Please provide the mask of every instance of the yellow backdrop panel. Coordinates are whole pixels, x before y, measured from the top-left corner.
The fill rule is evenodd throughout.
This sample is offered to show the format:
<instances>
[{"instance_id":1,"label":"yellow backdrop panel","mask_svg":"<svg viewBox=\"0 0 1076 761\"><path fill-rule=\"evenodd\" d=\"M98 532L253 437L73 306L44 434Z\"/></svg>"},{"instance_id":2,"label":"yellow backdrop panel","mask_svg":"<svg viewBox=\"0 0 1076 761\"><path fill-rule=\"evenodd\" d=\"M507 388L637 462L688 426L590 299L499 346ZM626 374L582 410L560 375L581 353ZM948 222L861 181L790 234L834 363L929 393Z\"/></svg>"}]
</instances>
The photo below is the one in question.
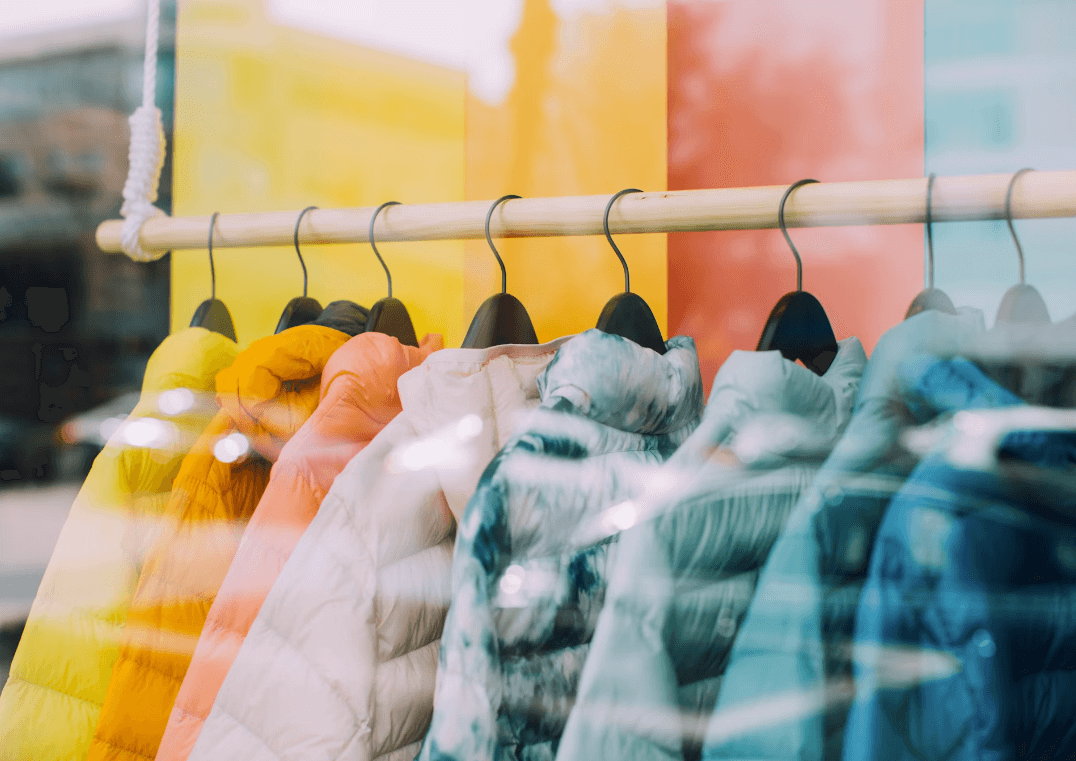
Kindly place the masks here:
<instances>
[{"instance_id":1,"label":"yellow backdrop panel","mask_svg":"<svg viewBox=\"0 0 1076 761\"><path fill-rule=\"evenodd\" d=\"M177 62L174 201L176 215L228 212L375 205L384 201L425 202L464 199L464 155L465 75L270 23L249 0L199 0L181 4L177 25ZM459 242L389 243L380 248L393 273L394 294L407 304L418 333L442 332L448 345L458 345L466 328L463 300L463 244ZM272 332L288 299L302 294L302 270L292 248L217 251L217 294L231 309L241 345ZM304 246L303 252L309 272L309 295L324 303L349 298L367 307L387 293L385 275L368 245ZM204 250L173 253L172 330L187 326L197 305L210 294L209 264Z\"/></svg>"}]
</instances>

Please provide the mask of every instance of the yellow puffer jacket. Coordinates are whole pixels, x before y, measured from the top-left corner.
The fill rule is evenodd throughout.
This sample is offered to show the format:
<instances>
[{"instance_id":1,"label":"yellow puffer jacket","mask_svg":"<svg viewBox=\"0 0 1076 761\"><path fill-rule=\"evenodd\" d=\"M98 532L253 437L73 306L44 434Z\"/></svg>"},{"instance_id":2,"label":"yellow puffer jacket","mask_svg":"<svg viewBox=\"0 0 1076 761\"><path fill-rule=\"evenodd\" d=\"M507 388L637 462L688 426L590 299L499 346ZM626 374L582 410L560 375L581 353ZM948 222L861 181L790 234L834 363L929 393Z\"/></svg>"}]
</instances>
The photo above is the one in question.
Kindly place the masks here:
<instances>
[{"instance_id":1,"label":"yellow puffer jacket","mask_svg":"<svg viewBox=\"0 0 1076 761\"><path fill-rule=\"evenodd\" d=\"M346 333L318 325L303 325L254 342L217 379L218 400L222 408L181 465L159 532L145 562L123 634L121 647L88 756L91 761L153 761L208 612L232 560L243 531L268 482L271 465L285 443L316 409L319 400L321 372L332 353L350 338Z\"/></svg>"},{"instance_id":2,"label":"yellow puffer jacket","mask_svg":"<svg viewBox=\"0 0 1076 761\"><path fill-rule=\"evenodd\" d=\"M120 636L140 572L147 537L164 510L183 459L218 408L212 394L216 375L234 362L238 349L231 340L202 328L190 328L168 337L148 361L140 401L97 458L73 505L44 576L11 667L9 679L0 697L0 761L79 761L87 755L119 648Z\"/></svg>"}]
</instances>

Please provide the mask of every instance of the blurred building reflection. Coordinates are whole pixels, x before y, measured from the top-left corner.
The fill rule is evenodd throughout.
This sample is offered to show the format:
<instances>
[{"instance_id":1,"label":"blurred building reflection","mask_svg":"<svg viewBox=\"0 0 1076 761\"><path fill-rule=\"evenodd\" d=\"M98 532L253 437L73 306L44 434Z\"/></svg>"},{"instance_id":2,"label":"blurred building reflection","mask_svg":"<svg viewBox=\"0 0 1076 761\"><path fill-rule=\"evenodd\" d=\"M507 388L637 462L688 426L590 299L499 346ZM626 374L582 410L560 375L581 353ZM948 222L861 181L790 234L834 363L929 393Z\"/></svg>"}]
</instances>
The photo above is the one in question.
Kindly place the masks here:
<instances>
[{"instance_id":1,"label":"blurred building reflection","mask_svg":"<svg viewBox=\"0 0 1076 761\"><path fill-rule=\"evenodd\" d=\"M139 103L145 27L141 13L107 22L7 40L0 49L0 357L0 416L7 446L0 447L0 483L54 476L54 425L71 414L98 405L139 384L149 353L168 333L169 264L167 259L148 265L99 253L94 241L95 227L105 219L118 216L127 166L127 117ZM174 80L174 3L164 2L157 96L169 138L172 128ZM168 162L161 183L160 206L171 209L171 166Z\"/></svg>"},{"instance_id":2,"label":"blurred building reflection","mask_svg":"<svg viewBox=\"0 0 1076 761\"><path fill-rule=\"evenodd\" d=\"M941 174L1007 173L1028 166L1040 171L1068 169L1076 165L1076 142L1072 128L1076 123L1076 51L1071 42L1076 29L1076 5L1066 0L926 0L925 9L925 171ZM1004 221L940 224L934 230L938 284L959 304L980 305L992 317L1006 290L1018 280L1017 254ZM1076 292L1071 285L1076 268L1070 252L1076 221L1069 219L1021 221L1016 227L1027 257L1027 281L1040 290L1054 320L1062 319L1076 311Z\"/></svg>"}]
</instances>

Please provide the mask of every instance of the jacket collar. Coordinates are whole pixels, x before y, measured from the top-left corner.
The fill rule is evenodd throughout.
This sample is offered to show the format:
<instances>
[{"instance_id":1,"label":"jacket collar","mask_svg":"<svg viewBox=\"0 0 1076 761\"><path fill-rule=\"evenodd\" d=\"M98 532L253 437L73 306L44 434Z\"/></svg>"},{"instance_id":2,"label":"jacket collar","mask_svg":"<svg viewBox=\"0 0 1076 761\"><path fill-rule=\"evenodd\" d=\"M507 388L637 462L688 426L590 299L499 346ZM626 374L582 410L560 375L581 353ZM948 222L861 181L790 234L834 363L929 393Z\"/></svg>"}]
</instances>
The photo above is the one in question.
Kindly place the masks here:
<instances>
[{"instance_id":1,"label":"jacket collar","mask_svg":"<svg viewBox=\"0 0 1076 761\"><path fill-rule=\"evenodd\" d=\"M325 398L331 386L339 379L345 376L357 376L363 385L390 384L395 390L399 376L408 370L419 365L434 352L438 351L444 346L441 334L427 334L419 342L418 348L401 344L397 338L380 333L370 332L357 334L335 352L324 368L321 381L321 397Z\"/></svg>"},{"instance_id":2,"label":"jacket collar","mask_svg":"<svg viewBox=\"0 0 1076 761\"><path fill-rule=\"evenodd\" d=\"M176 388L191 388L197 390L207 390L206 379L207 371L211 372L214 367L222 369L233 363L238 353L238 347L235 342L220 334L201 327L194 327L180 330L168 336L153 353L148 361L144 375L142 389L143 393L157 393ZM209 378L211 389L214 372Z\"/></svg>"},{"instance_id":3,"label":"jacket collar","mask_svg":"<svg viewBox=\"0 0 1076 761\"><path fill-rule=\"evenodd\" d=\"M528 414L538 403L538 377L567 339L536 345L505 345L482 349L446 349L433 353L420 365L401 376L398 385L402 408L400 424L410 426L414 436L389 457L395 458L395 465L408 470L436 470L450 509L458 521L483 471L493 457L522 425Z\"/></svg>"},{"instance_id":4,"label":"jacket collar","mask_svg":"<svg viewBox=\"0 0 1076 761\"><path fill-rule=\"evenodd\" d=\"M899 366L909 358L921 354L929 354L941 357L950 357L961 353L973 339L985 330L983 315L980 310L963 307L954 315L931 310L920 313L897 324L884 333L875 346L863 377L856 403L857 410L872 398L900 400L902 396L899 380Z\"/></svg>"},{"instance_id":5,"label":"jacket collar","mask_svg":"<svg viewBox=\"0 0 1076 761\"><path fill-rule=\"evenodd\" d=\"M604 425L628 432L660 436L697 422L702 400L703 386L694 340L685 336L671 337L666 343L667 353L662 355L619 336L590 329L565 343L537 381L543 407L570 410Z\"/></svg>"},{"instance_id":6,"label":"jacket collar","mask_svg":"<svg viewBox=\"0 0 1076 761\"><path fill-rule=\"evenodd\" d=\"M677 460L686 466L691 462L696 466L710 457L716 447L728 445L740 459L760 466L795 455L815 454L831 449L850 420L854 401L866 363L866 356L859 338L852 337L838 341L838 352L827 372L821 376L801 365L784 358L779 351L734 351L718 371L699 429L677 454Z\"/></svg>"},{"instance_id":7,"label":"jacket collar","mask_svg":"<svg viewBox=\"0 0 1076 761\"><path fill-rule=\"evenodd\" d=\"M321 373L333 353L349 339L346 333L318 325L303 325L255 341L237 357L235 363L217 375L217 397L222 409L232 420L238 430L251 439L255 450L272 460L276 459L282 446L309 417L318 404Z\"/></svg>"}]
</instances>

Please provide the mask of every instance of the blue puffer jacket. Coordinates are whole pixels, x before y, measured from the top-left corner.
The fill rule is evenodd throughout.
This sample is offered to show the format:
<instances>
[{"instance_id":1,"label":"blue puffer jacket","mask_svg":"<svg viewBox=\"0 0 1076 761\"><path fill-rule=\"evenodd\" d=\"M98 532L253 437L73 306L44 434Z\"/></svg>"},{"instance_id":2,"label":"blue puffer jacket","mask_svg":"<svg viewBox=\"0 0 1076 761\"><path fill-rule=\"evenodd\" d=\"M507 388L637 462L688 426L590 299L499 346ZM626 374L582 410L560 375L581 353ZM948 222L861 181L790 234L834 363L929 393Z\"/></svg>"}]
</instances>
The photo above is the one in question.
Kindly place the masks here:
<instances>
[{"instance_id":1,"label":"blue puffer jacket","mask_svg":"<svg viewBox=\"0 0 1076 761\"><path fill-rule=\"evenodd\" d=\"M1067 488L1047 490L1039 472L1014 480L999 473L958 469L941 453L922 462L892 503L879 530L868 582L859 604L856 621L856 682L859 696L849 716L844 745L844 761L902 760L999 761L1076 757L1076 528L1070 521L1076 510L1073 469L1076 464L1076 433L1029 433L1008 435L1000 449L1006 462L1067 469ZM994 385L964 360L937 363L927 374L945 373L982 388ZM1016 396L996 386L990 393L1001 407L1021 403ZM1046 513L1068 513L1068 523L1050 519Z\"/></svg>"},{"instance_id":2,"label":"blue puffer jacket","mask_svg":"<svg viewBox=\"0 0 1076 761\"><path fill-rule=\"evenodd\" d=\"M570 708L604 596L611 540L572 551L576 529L610 506L621 503L640 492L648 476L671 455L698 425L702 404L702 384L694 341L683 336L670 339L664 356L619 337L591 329L565 343L539 379L540 404L522 433L509 442L487 468L459 523L452 573L452 601L442 636L432 723L418 758L425 760L481 761L552 758Z\"/></svg>"},{"instance_id":3,"label":"blue puffer jacket","mask_svg":"<svg viewBox=\"0 0 1076 761\"><path fill-rule=\"evenodd\" d=\"M893 327L878 342L869 361L858 394L856 410L846 432L792 512L763 569L753 601L734 644L715 711L707 726L703 757L709 761L816 761L839 758L848 706L852 697L851 652L855 609L865 580L875 536L886 506L914 468L917 460L899 444L902 429L917 420L901 380L901 363L923 353L952 357L983 331L982 313L967 309L958 316L926 311ZM953 397L950 406L959 410L968 400Z\"/></svg>"}]
</instances>

